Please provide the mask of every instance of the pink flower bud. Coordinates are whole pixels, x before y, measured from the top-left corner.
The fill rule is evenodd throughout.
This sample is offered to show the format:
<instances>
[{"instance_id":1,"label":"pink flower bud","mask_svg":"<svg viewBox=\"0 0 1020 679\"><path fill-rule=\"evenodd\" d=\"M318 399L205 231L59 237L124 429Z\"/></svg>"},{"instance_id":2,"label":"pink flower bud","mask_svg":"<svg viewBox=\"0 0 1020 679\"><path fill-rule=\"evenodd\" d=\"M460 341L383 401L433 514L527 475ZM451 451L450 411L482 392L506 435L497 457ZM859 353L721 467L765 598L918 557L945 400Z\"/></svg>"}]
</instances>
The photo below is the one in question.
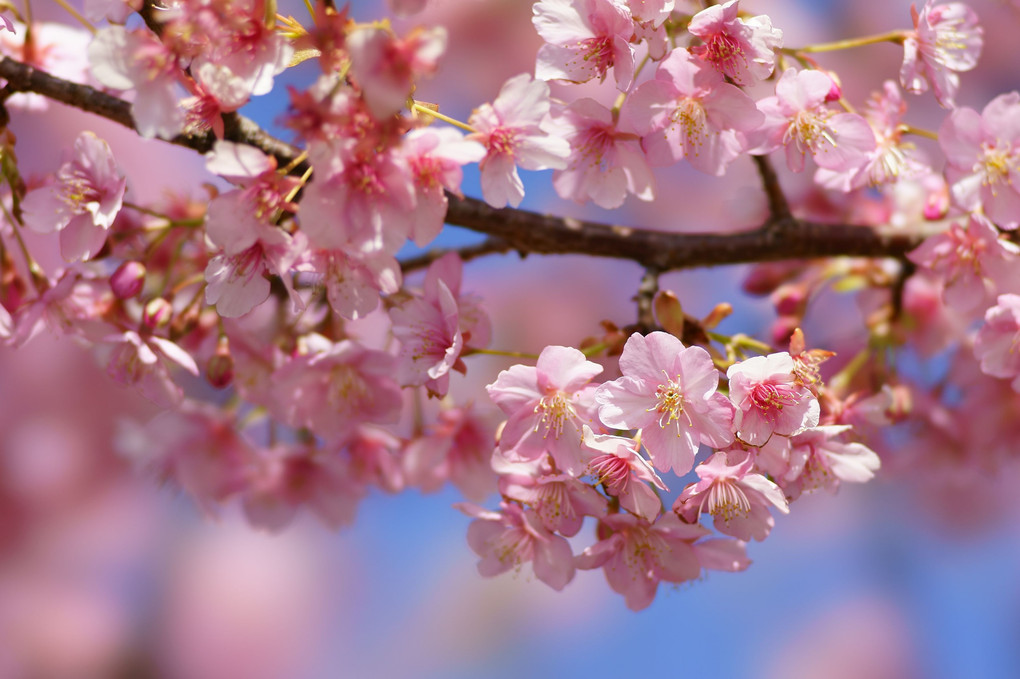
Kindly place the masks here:
<instances>
[{"instance_id":1,"label":"pink flower bud","mask_svg":"<svg viewBox=\"0 0 1020 679\"><path fill-rule=\"evenodd\" d=\"M825 98L825 102L831 102L838 101L842 96L841 84L837 75L833 72L826 72L832 82L831 88Z\"/></svg>"},{"instance_id":2,"label":"pink flower bud","mask_svg":"<svg viewBox=\"0 0 1020 679\"><path fill-rule=\"evenodd\" d=\"M164 298L158 297L149 301L145 306L143 312L143 323L151 329L156 329L164 326L170 321L173 311L171 304Z\"/></svg>"},{"instance_id":3,"label":"pink flower bud","mask_svg":"<svg viewBox=\"0 0 1020 679\"><path fill-rule=\"evenodd\" d=\"M770 298L774 305L777 313L781 316L797 316L803 313L804 307L807 301L807 292L802 285L790 284L783 284L774 291Z\"/></svg>"},{"instance_id":4,"label":"pink flower bud","mask_svg":"<svg viewBox=\"0 0 1020 679\"><path fill-rule=\"evenodd\" d=\"M228 339L224 336L219 338L217 349L206 365L206 379L214 388L223 389L230 385L234 377L234 362L230 352Z\"/></svg>"},{"instance_id":5,"label":"pink flower bud","mask_svg":"<svg viewBox=\"0 0 1020 679\"><path fill-rule=\"evenodd\" d=\"M110 286L115 296L120 299L129 299L138 295L143 290L146 274L146 267L140 262L130 260L123 262L110 277Z\"/></svg>"}]
</instances>

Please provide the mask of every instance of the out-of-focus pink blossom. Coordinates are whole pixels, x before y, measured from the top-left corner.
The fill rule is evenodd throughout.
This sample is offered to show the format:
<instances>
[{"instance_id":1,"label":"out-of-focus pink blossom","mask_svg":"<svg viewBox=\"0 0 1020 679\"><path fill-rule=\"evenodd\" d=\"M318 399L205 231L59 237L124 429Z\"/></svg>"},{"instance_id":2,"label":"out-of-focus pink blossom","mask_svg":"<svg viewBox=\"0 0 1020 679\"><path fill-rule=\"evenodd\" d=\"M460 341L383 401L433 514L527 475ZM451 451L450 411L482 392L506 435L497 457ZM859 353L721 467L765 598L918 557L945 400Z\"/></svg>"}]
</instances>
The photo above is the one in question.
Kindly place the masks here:
<instances>
[{"instance_id":1,"label":"out-of-focus pink blossom","mask_svg":"<svg viewBox=\"0 0 1020 679\"><path fill-rule=\"evenodd\" d=\"M974 351L984 373L1001 378L1013 378L1012 387L1020 393L1020 295L1010 293L998 296L997 303L985 313L985 322L977 334L974 345Z\"/></svg>"},{"instance_id":2,"label":"out-of-focus pink blossom","mask_svg":"<svg viewBox=\"0 0 1020 679\"><path fill-rule=\"evenodd\" d=\"M623 0L542 0L533 6L533 22L538 33L547 43L540 48L537 56L536 77L540 80L562 79L579 83L586 82L594 78L604 78L612 67L617 85L621 90L628 90L634 77L635 63L635 50L631 43L634 36L634 22L629 9Z\"/></svg>"},{"instance_id":3,"label":"out-of-focus pink blossom","mask_svg":"<svg viewBox=\"0 0 1020 679\"><path fill-rule=\"evenodd\" d=\"M170 340L154 336L142 337L134 331L126 331L119 335L107 337L104 341L114 346L108 360L107 373L116 381L126 385L136 385L146 398L163 407L178 405L183 398L183 390L172 378L169 371L171 363L176 364L197 377L199 371L194 358Z\"/></svg>"},{"instance_id":4,"label":"out-of-focus pink blossom","mask_svg":"<svg viewBox=\"0 0 1020 679\"><path fill-rule=\"evenodd\" d=\"M787 352L764 355L758 356L733 364L727 371L731 400L736 407L734 422L737 438L750 445L759 446L767 442L773 434L792 436L818 424L820 410L817 398L796 378L794 361Z\"/></svg>"},{"instance_id":5,"label":"out-of-focus pink blossom","mask_svg":"<svg viewBox=\"0 0 1020 679\"><path fill-rule=\"evenodd\" d=\"M946 108L953 108L959 84L958 72L968 71L976 66L983 44L983 32L976 14L966 3L958 2L935 6L933 0L927 0L919 13L913 4L911 10L915 30L907 34L904 41L904 58L900 73L900 82L907 91L918 94L927 90L930 84L939 103Z\"/></svg>"},{"instance_id":6,"label":"out-of-focus pink blossom","mask_svg":"<svg viewBox=\"0 0 1020 679\"><path fill-rule=\"evenodd\" d=\"M107 234L122 206L126 187L126 179L120 171L106 142L90 132L83 132L75 141L73 158L57 171L55 185L51 188L38 189L28 194L22 204L25 224L39 233L60 232L61 255L68 261L88 260L95 256L106 242Z\"/></svg>"},{"instance_id":7,"label":"out-of-focus pink blossom","mask_svg":"<svg viewBox=\"0 0 1020 679\"><path fill-rule=\"evenodd\" d=\"M569 543L562 537L549 532L543 525L534 511L522 509L515 504L503 503L500 512L492 512L463 502L459 508L474 519L468 528L468 542L473 551L482 558L478 565L478 572L485 577L492 577L512 569L519 570L524 563L532 562L535 576L554 589L561 590L572 580L575 571L572 552Z\"/></svg>"},{"instance_id":8,"label":"out-of-focus pink blossom","mask_svg":"<svg viewBox=\"0 0 1020 679\"><path fill-rule=\"evenodd\" d=\"M599 417L606 426L621 429L640 429L642 440L656 469L682 475L691 470L700 443L722 448L732 442L733 407L725 397L717 392L719 375L708 352L699 346L686 347L674 336L658 331L645 336L635 333L626 342L619 363L623 376L599 387L595 397L599 405Z\"/></svg>"},{"instance_id":9,"label":"out-of-focus pink blossom","mask_svg":"<svg viewBox=\"0 0 1020 679\"><path fill-rule=\"evenodd\" d=\"M98 81L108 87L123 90L136 89L136 96L132 106L132 115L139 134L144 137L160 136L169 139L181 131L184 115L178 104L176 83L180 70L176 56L148 30L129 30L118 25L99 29L88 48L88 54L93 74Z\"/></svg>"},{"instance_id":10,"label":"out-of-focus pink blossom","mask_svg":"<svg viewBox=\"0 0 1020 679\"><path fill-rule=\"evenodd\" d=\"M722 74L733 80L736 84L746 86L765 79L771 75L775 66L775 51L783 45L783 32L773 27L770 18L765 14L743 19L738 16L738 0L730 0L723 4L710 6L699 12L692 18L688 27L689 32L702 40L702 44L691 49L694 54L709 63Z\"/></svg>"},{"instance_id":11,"label":"out-of-focus pink blossom","mask_svg":"<svg viewBox=\"0 0 1020 679\"><path fill-rule=\"evenodd\" d=\"M703 512L713 516L713 526L721 532L744 541L766 539L775 521L768 510L773 507L783 513L789 513L787 501L781 489L774 483L761 474L754 471L754 456L747 455L737 464L728 464L726 452L718 452L695 468L700 480L686 487L673 506L674 511L689 523L696 523Z\"/></svg>"},{"instance_id":12,"label":"out-of-focus pink blossom","mask_svg":"<svg viewBox=\"0 0 1020 679\"><path fill-rule=\"evenodd\" d=\"M439 412L436 422L430 427L425 435L409 442L403 453L403 468L408 484L419 487L426 492L436 492L448 479L469 500L481 502L496 489L495 477L490 462L495 444L495 433L493 424L471 405L462 407L445 407Z\"/></svg>"},{"instance_id":13,"label":"out-of-focus pink blossom","mask_svg":"<svg viewBox=\"0 0 1020 679\"><path fill-rule=\"evenodd\" d=\"M1020 272L1017 268L1019 246L1001 237L996 227L978 215L972 215L965 227L954 221L945 232L928 237L920 246L908 254L910 260L936 274L944 283L943 298L947 304L962 312L982 311L1000 293L1020 290Z\"/></svg>"},{"instance_id":14,"label":"out-of-focus pink blossom","mask_svg":"<svg viewBox=\"0 0 1020 679\"><path fill-rule=\"evenodd\" d=\"M585 472L590 455L582 450L582 425L595 423L594 385L590 381L603 370L602 366L587 360L582 352L570 347L547 346L541 353L534 367L519 364L500 372L495 382L486 387L490 397L509 417L500 437L500 450L511 451L522 460L536 459L549 452L559 470L577 476Z\"/></svg>"},{"instance_id":15,"label":"out-of-focus pink blossom","mask_svg":"<svg viewBox=\"0 0 1020 679\"><path fill-rule=\"evenodd\" d=\"M697 170L720 177L747 144L742 133L754 130L763 122L764 116L742 90L726 82L720 73L696 59L684 48L676 48L659 65L654 79L641 85L626 101L625 112L643 138L642 143L652 165L665 166L686 158Z\"/></svg>"},{"instance_id":16,"label":"out-of-focus pink blossom","mask_svg":"<svg viewBox=\"0 0 1020 679\"><path fill-rule=\"evenodd\" d=\"M416 28L403 38L399 38L389 29L368 25L352 30L347 36L345 44L351 60L350 69L372 114L379 120L391 116L405 108L417 79L425 75L430 75L436 71L439 58L446 47L446 30L440 27L430 29Z\"/></svg>"},{"instance_id":17,"label":"out-of-focus pink blossom","mask_svg":"<svg viewBox=\"0 0 1020 679\"><path fill-rule=\"evenodd\" d=\"M483 197L489 205L499 208L506 206L518 207L524 195L523 184L517 171L517 165L526 170L564 169L571 150L566 140L552 134L549 119L549 85L541 80L533 80L529 74L521 74L506 81L494 101L480 106L470 115L469 124L477 131L467 137L482 144L486 149L486 155L479 164Z\"/></svg>"},{"instance_id":18,"label":"out-of-focus pink blossom","mask_svg":"<svg viewBox=\"0 0 1020 679\"><path fill-rule=\"evenodd\" d=\"M944 121L939 131L939 142L947 161L946 175L954 202L967 211L982 210L987 217L1002 228L1013 229L1020 225L1020 122L1020 93L1015 91L997 97L987 104L980 114L969 108L957 108Z\"/></svg>"},{"instance_id":19,"label":"out-of-focus pink blossom","mask_svg":"<svg viewBox=\"0 0 1020 679\"><path fill-rule=\"evenodd\" d=\"M638 135L632 130L620 126L610 111L592 99L585 98L575 101L553 118L560 135L570 144L571 152L566 169L554 171L553 184L559 196L581 202L590 200L600 207L611 209L619 207L629 192L641 200L650 201L654 196L654 177L640 146Z\"/></svg>"}]
</instances>

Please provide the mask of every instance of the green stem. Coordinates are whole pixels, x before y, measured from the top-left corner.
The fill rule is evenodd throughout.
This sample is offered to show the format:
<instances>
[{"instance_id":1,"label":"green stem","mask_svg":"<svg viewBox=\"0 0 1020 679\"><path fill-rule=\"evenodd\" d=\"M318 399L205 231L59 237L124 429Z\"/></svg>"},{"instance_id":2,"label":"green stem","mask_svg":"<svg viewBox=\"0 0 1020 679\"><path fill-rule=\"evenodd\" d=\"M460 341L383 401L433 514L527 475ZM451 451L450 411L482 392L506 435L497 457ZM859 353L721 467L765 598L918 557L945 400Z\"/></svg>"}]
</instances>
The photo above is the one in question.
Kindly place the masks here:
<instances>
[{"instance_id":1,"label":"green stem","mask_svg":"<svg viewBox=\"0 0 1020 679\"><path fill-rule=\"evenodd\" d=\"M447 116L415 102L412 107L415 112L433 117L460 128L470 133L474 133L477 131L470 126L457 120Z\"/></svg>"},{"instance_id":2,"label":"green stem","mask_svg":"<svg viewBox=\"0 0 1020 679\"><path fill-rule=\"evenodd\" d=\"M483 349L469 348L463 352L463 356L478 354L510 357L537 360L538 355L534 354L520 352L506 351L490 349Z\"/></svg>"},{"instance_id":3,"label":"green stem","mask_svg":"<svg viewBox=\"0 0 1020 679\"><path fill-rule=\"evenodd\" d=\"M903 43L909 32L901 30L897 30L881 34L812 45L796 48L783 48L782 52L795 56L799 53L813 53L835 51L885 42L891 42L897 44Z\"/></svg>"}]
</instances>

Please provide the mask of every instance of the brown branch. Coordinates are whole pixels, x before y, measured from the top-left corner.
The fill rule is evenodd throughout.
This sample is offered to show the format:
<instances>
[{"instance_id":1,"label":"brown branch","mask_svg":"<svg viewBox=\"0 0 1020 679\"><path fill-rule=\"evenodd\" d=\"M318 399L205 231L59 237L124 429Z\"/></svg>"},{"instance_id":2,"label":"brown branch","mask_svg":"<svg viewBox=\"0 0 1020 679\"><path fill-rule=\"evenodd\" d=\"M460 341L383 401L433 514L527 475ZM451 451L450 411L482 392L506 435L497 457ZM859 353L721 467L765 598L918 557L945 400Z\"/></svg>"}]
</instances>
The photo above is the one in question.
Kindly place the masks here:
<instances>
[{"instance_id":1,"label":"brown branch","mask_svg":"<svg viewBox=\"0 0 1020 679\"><path fill-rule=\"evenodd\" d=\"M445 222L496 237L510 249L526 254L579 254L629 260L660 272L695 267L836 256L900 257L918 245L928 233L903 229L894 231L847 224L827 224L784 217L781 203L770 193L771 217L757 229L736 233L671 233L540 214L518 209L495 209L480 200L448 194L449 206ZM134 129L130 103L93 88L65 81L7 57L0 57L0 78L6 79L12 90L35 92ZM293 162L301 150L264 132L255 122L233 113L224 117L226 140L248 144L276 157L280 166ZM212 133L180 135L168 141L203 153L211 149L216 137ZM302 162L293 171L304 172L308 166ZM760 168L769 166L758 161Z\"/></svg>"},{"instance_id":2,"label":"brown branch","mask_svg":"<svg viewBox=\"0 0 1020 679\"><path fill-rule=\"evenodd\" d=\"M767 156L751 156L762 179L763 187L768 199L770 216L776 220L783 220L791 218L792 214L787 199L780 186L775 170Z\"/></svg>"},{"instance_id":3,"label":"brown branch","mask_svg":"<svg viewBox=\"0 0 1020 679\"><path fill-rule=\"evenodd\" d=\"M659 289L659 272L652 268L648 268L643 275L637 293L633 299L637 304L637 331L646 334L658 327L653 309L653 301Z\"/></svg>"}]
</instances>

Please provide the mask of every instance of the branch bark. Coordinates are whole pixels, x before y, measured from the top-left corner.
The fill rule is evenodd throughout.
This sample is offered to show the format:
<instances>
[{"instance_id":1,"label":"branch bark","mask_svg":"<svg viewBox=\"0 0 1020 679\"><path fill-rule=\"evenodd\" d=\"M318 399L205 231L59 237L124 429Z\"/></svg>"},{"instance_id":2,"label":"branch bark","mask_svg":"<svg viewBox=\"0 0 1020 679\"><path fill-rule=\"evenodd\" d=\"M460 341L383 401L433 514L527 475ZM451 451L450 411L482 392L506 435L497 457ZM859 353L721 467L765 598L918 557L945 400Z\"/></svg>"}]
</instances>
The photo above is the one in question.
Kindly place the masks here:
<instances>
[{"instance_id":1,"label":"branch bark","mask_svg":"<svg viewBox=\"0 0 1020 679\"><path fill-rule=\"evenodd\" d=\"M923 230L883 230L869 226L820 223L791 217L779 194L769 193L771 216L757 229L734 233L672 233L541 214L519 209L494 209L482 201L447 193L449 204L446 223L489 235L522 254L578 254L629 260L660 272L695 267L836 256L901 257L929 235ZM91 87L63 80L8 57L0 57L0 78L6 79L11 90L34 92L135 129L130 103ZM276 158L280 166L291 163L302 150L270 135L245 116L230 114L224 116L226 140L253 146ZM165 141L203 153L211 150L216 138L212 133L184 134ZM293 171L302 174L308 167L302 162ZM768 163L758 163L759 169L771 174Z\"/></svg>"}]
</instances>

